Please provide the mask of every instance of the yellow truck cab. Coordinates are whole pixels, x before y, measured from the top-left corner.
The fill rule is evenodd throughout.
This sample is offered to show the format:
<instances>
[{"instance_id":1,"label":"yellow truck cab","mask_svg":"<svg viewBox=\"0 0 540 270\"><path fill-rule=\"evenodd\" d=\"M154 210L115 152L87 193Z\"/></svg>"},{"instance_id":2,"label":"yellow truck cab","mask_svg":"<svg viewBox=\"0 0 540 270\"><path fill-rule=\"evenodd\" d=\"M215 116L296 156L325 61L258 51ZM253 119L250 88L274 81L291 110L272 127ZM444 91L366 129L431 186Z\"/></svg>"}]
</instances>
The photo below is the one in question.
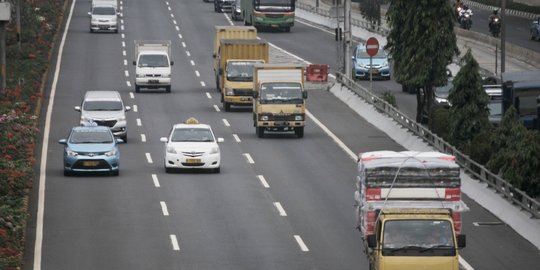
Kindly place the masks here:
<instances>
[{"instance_id":1,"label":"yellow truck cab","mask_svg":"<svg viewBox=\"0 0 540 270\"><path fill-rule=\"evenodd\" d=\"M303 65L291 64L254 64L253 81L254 85L253 100L253 119L256 133L259 138L263 137L266 131L292 131L300 138L304 137L305 115L305 100L307 97L307 93L304 89L304 85L305 69Z\"/></svg>"},{"instance_id":2,"label":"yellow truck cab","mask_svg":"<svg viewBox=\"0 0 540 270\"><path fill-rule=\"evenodd\" d=\"M369 270L392 270L396 269L403 270L433 269L442 270L459 270L459 256L458 249L465 247L466 241L465 235L456 235L453 227L452 212L447 209L415 209L384 209L379 213L375 228L375 234L366 236L367 245L366 249L369 262Z\"/></svg>"},{"instance_id":3,"label":"yellow truck cab","mask_svg":"<svg viewBox=\"0 0 540 270\"><path fill-rule=\"evenodd\" d=\"M256 39L222 39L217 57L219 62L218 75L218 88L221 89L221 101L225 111L231 111L231 105L240 106L251 106L253 93L253 65L267 63L269 56L269 47L267 41Z\"/></svg>"},{"instance_id":4,"label":"yellow truck cab","mask_svg":"<svg viewBox=\"0 0 540 270\"><path fill-rule=\"evenodd\" d=\"M212 56L214 60L214 64L213 67L215 75L216 83L216 89L218 92L220 91L218 77L219 63L218 54L220 47L222 39L257 39L257 31L255 27L251 26L234 26L226 25L224 26L215 26L214 28L215 32L213 44L213 51Z\"/></svg>"}]
</instances>

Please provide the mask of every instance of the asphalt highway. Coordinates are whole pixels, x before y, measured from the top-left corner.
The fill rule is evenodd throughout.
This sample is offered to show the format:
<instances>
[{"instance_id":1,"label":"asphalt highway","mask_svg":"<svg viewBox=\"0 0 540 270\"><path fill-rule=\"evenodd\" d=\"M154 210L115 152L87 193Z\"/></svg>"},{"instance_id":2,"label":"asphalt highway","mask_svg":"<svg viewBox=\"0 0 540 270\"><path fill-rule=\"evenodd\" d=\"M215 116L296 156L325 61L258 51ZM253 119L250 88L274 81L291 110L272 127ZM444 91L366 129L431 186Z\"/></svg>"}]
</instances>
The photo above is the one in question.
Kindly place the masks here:
<instances>
[{"instance_id":1,"label":"asphalt highway","mask_svg":"<svg viewBox=\"0 0 540 270\"><path fill-rule=\"evenodd\" d=\"M47 152L42 153L46 163L43 220L33 214L31 228L43 226L43 238L35 241L34 233L29 233L26 269L81 269L368 269L359 232L355 228L353 198L356 164L350 153L378 150L406 150L358 115L327 91L320 89L311 90L308 99L309 118L303 140L288 134L273 134L261 139L257 138L249 109L224 112L215 89L211 55L214 25L227 25L231 23L225 14L214 13L212 4L199 1L151 1L139 0L121 1L120 33L90 33L88 28L90 1L75 1L62 54L57 84L48 90L49 103L44 106L43 117L48 104L52 109ZM66 137L71 127L77 125L79 114L74 110L87 90L119 90L126 104L134 108L128 115L128 143L121 146L120 177L93 175L64 177L62 173L62 146L56 141ZM460 255L475 269L536 269L540 262L539 250L506 225L476 226L472 222L495 222L496 218L470 199L464 198L471 210L462 217L468 245ZM200 171L166 174L163 165L164 146L158 139L167 135L173 124L181 122L190 117L211 125L216 135L226 140L220 145L222 161L221 174L213 174ZM173 80L171 94L158 91L134 93L133 40L172 40ZM335 44L331 35L303 23L297 23L290 33L261 33L260 37L285 50L313 63L335 63ZM394 90L397 85L392 81L382 81L378 86Z\"/></svg>"}]
</instances>

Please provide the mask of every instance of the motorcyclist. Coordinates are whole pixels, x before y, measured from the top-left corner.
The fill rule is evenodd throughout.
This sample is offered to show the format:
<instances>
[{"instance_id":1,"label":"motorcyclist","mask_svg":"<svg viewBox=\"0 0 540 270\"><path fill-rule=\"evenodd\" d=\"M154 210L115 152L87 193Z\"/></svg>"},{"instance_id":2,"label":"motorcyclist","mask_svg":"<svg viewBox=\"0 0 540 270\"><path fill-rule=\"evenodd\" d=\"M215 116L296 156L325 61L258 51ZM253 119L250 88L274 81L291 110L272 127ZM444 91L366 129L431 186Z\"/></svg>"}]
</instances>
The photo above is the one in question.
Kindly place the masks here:
<instances>
[{"instance_id":1,"label":"motorcyclist","mask_svg":"<svg viewBox=\"0 0 540 270\"><path fill-rule=\"evenodd\" d=\"M454 3L454 10L456 18L457 19L459 20L460 12L463 8L463 2L460 0L456 0Z\"/></svg>"},{"instance_id":2,"label":"motorcyclist","mask_svg":"<svg viewBox=\"0 0 540 270\"><path fill-rule=\"evenodd\" d=\"M498 14L498 9L494 9L492 14L489 17L489 27L491 30L492 25L496 18L500 20L500 16Z\"/></svg>"},{"instance_id":3,"label":"motorcyclist","mask_svg":"<svg viewBox=\"0 0 540 270\"><path fill-rule=\"evenodd\" d=\"M462 9L459 14L459 21L461 24L461 19L467 14L469 14L470 18L473 15L472 10L469 9L468 5L464 4Z\"/></svg>"}]
</instances>

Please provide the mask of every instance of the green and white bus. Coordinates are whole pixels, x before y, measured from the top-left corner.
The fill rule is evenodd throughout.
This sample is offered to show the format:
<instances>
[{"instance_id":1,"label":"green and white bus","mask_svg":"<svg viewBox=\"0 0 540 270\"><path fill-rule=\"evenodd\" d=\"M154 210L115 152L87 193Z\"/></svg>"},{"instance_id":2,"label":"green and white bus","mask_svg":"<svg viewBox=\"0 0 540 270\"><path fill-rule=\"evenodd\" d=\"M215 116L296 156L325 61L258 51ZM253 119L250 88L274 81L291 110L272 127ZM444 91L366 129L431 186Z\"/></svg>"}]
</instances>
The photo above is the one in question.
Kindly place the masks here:
<instances>
[{"instance_id":1,"label":"green and white bus","mask_svg":"<svg viewBox=\"0 0 540 270\"><path fill-rule=\"evenodd\" d=\"M295 4L296 0L241 0L242 14L245 25L252 25L258 28L280 28L289 33L290 28L294 26L295 8Z\"/></svg>"}]
</instances>

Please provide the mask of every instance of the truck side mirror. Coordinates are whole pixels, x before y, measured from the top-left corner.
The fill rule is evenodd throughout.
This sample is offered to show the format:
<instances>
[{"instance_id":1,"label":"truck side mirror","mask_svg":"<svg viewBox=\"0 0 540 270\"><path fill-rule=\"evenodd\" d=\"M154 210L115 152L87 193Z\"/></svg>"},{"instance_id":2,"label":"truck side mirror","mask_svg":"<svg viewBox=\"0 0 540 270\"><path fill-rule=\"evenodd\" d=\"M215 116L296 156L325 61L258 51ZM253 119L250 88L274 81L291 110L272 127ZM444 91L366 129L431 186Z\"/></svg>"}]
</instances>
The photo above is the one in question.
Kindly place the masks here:
<instances>
[{"instance_id":1,"label":"truck side mirror","mask_svg":"<svg viewBox=\"0 0 540 270\"><path fill-rule=\"evenodd\" d=\"M460 234L458 235L457 236L457 244L458 248L464 248L466 245L466 235Z\"/></svg>"},{"instance_id":2,"label":"truck side mirror","mask_svg":"<svg viewBox=\"0 0 540 270\"><path fill-rule=\"evenodd\" d=\"M307 91L303 91L302 94L303 99L307 99L308 95Z\"/></svg>"},{"instance_id":3,"label":"truck side mirror","mask_svg":"<svg viewBox=\"0 0 540 270\"><path fill-rule=\"evenodd\" d=\"M136 66L136 61L135 60L132 62L134 66L135 64Z\"/></svg>"},{"instance_id":4,"label":"truck side mirror","mask_svg":"<svg viewBox=\"0 0 540 270\"><path fill-rule=\"evenodd\" d=\"M376 236L374 235L368 235L367 238L367 243L369 248L376 248Z\"/></svg>"},{"instance_id":5,"label":"truck side mirror","mask_svg":"<svg viewBox=\"0 0 540 270\"><path fill-rule=\"evenodd\" d=\"M253 91L253 98L256 99L259 97L259 93L257 91Z\"/></svg>"},{"instance_id":6,"label":"truck side mirror","mask_svg":"<svg viewBox=\"0 0 540 270\"><path fill-rule=\"evenodd\" d=\"M174 65L174 61L170 61L170 64L171 66Z\"/></svg>"}]
</instances>

